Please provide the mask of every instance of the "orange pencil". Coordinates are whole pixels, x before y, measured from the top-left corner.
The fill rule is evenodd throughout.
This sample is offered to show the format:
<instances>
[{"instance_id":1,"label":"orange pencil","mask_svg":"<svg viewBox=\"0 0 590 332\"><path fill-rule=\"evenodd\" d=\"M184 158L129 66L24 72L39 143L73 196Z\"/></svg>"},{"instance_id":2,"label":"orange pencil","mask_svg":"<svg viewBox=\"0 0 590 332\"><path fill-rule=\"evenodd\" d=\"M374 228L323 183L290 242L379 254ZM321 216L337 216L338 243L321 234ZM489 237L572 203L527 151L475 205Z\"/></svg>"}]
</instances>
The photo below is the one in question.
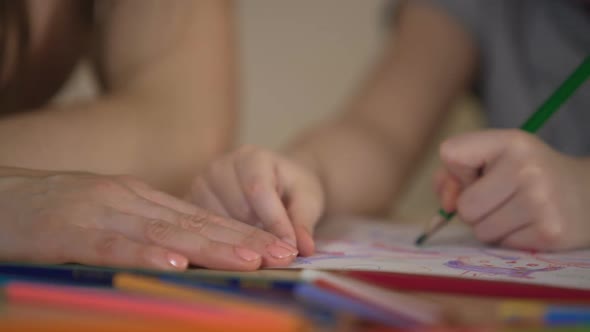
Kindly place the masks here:
<instances>
[{"instance_id":1,"label":"orange pencil","mask_svg":"<svg viewBox=\"0 0 590 332\"><path fill-rule=\"evenodd\" d=\"M194 332L197 328L194 324L151 318L138 318L128 317L118 314L109 314L52 308L24 305L10 305L0 311L0 331L71 332L101 332L105 331L114 332L159 332L163 331L186 332ZM233 332L233 330L220 326L219 328L215 327L207 328L207 331L216 332Z\"/></svg>"},{"instance_id":2,"label":"orange pencil","mask_svg":"<svg viewBox=\"0 0 590 332\"><path fill-rule=\"evenodd\" d=\"M229 308L234 312L238 312L253 318L258 317L265 325L281 327L287 331L293 331L302 329L306 324L305 320L299 315L284 308L279 308L259 303L248 301L238 296L188 287L185 287L170 283L154 278L122 273L116 275L113 279L113 286L120 290L165 298L210 305L216 307Z\"/></svg>"}]
</instances>

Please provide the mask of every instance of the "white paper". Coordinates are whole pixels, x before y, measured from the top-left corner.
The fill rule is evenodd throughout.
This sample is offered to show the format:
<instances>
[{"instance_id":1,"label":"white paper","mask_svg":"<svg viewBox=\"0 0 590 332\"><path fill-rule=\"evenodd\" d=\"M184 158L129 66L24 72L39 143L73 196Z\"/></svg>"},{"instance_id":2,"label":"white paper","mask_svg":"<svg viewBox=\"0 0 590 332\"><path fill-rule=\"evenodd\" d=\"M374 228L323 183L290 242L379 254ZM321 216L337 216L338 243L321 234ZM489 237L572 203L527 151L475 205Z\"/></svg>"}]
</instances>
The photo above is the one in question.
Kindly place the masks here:
<instances>
[{"instance_id":1,"label":"white paper","mask_svg":"<svg viewBox=\"0 0 590 332\"><path fill-rule=\"evenodd\" d=\"M316 254L311 257L300 257L289 267L302 269L351 270L392 272L459 277L464 278L498 280L585 289L590 289L590 250L554 253L532 252L502 249L497 247L484 246L474 239L469 230L456 224L452 224L444 228L432 237L421 247L414 246L414 242L423 230L423 226L386 222L366 221L362 220L346 221L342 220L330 222L318 229L316 240Z\"/></svg>"}]
</instances>

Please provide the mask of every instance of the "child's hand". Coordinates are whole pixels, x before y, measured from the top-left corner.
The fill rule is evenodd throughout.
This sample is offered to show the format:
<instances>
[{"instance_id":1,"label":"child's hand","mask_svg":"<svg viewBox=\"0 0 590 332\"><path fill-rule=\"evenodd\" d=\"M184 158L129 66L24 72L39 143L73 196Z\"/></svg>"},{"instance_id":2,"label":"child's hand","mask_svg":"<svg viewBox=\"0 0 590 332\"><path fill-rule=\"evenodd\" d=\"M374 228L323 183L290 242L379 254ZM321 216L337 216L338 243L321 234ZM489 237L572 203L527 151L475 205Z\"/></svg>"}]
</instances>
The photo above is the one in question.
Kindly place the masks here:
<instances>
[{"instance_id":1,"label":"child's hand","mask_svg":"<svg viewBox=\"0 0 590 332\"><path fill-rule=\"evenodd\" d=\"M457 136L446 141L441 145L440 153L444 168L440 170L436 178L436 190L445 211L457 211L460 218L473 227L474 233L479 240L512 248L546 250L559 250L590 246L590 162L560 154L549 147L534 136L519 130L490 130Z\"/></svg>"},{"instance_id":2,"label":"child's hand","mask_svg":"<svg viewBox=\"0 0 590 332\"><path fill-rule=\"evenodd\" d=\"M271 248L283 248L287 245L271 234L237 221L216 216L200 208L162 192L155 190L142 182L128 177L106 176L77 173L45 173L23 176L0 176L0 260L31 261L50 263L73 263L179 270L185 270L189 263L209 268L239 270L254 270L262 265L279 266L289 264L295 256L295 247L289 257L277 258L272 255Z\"/></svg>"},{"instance_id":3,"label":"child's hand","mask_svg":"<svg viewBox=\"0 0 590 332\"><path fill-rule=\"evenodd\" d=\"M302 255L311 255L315 249L312 236L315 225L321 216L324 205L324 194L318 178L312 172L293 162L268 151L247 145L213 163L203 174L195 180L187 198L192 202L220 214L261 227L287 242L296 245Z\"/></svg>"}]
</instances>

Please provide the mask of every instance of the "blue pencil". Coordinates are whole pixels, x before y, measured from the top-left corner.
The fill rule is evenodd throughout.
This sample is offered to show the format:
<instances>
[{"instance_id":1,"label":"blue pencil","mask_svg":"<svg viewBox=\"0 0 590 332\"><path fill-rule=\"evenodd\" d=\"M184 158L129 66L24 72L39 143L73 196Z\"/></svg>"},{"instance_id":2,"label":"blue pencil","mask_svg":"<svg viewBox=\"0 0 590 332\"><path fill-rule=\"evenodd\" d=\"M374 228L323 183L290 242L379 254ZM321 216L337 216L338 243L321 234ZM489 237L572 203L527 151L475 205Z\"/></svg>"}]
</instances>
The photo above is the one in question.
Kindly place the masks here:
<instances>
[{"instance_id":1,"label":"blue pencil","mask_svg":"<svg viewBox=\"0 0 590 332\"><path fill-rule=\"evenodd\" d=\"M54 266L29 264L0 264L0 275L6 279L56 283L57 284L63 284L83 286L108 287L112 287L112 281L113 277L116 273L110 270L90 269L62 268L58 268Z\"/></svg>"},{"instance_id":2,"label":"blue pencil","mask_svg":"<svg viewBox=\"0 0 590 332\"><path fill-rule=\"evenodd\" d=\"M112 287L112 279L118 273L124 272L159 278L165 278L170 281L183 281L197 283L203 287L208 286L215 288L233 290L247 289L263 291L267 290L291 292L297 280L262 278L254 276L249 276L237 273L233 274L225 273L216 274L182 273L151 270L115 268L74 265L51 265L12 263L0 263L0 275L15 279L85 286Z\"/></svg>"},{"instance_id":3,"label":"blue pencil","mask_svg":"<svg viewBox=\"0 0 590 332\"><path fill-rule=\"evenodd\" d=\"M499 310L500 318L509 323L528 323L541 324L547 326L589 325L590 325L590 306L578 305L562 305L520 301L508 301L500 304Z\"/></svg>"},{"instance_id":4,"label":"blue pencil","mask_svg":"<svg viewBox=\"0 0 590 332\"><path fill-rule=\"evenodd\" d=\"M310 284L300 284L295 287L294 292L295 297L300 301L324 310L329 310L341 313L346 313L351 314L361 319L379 323L389 326L399 328L410 328L416 326L415 322L411 322L403 318L392 316L390 313L351 298L340 295Z\"/></svg>"},{"instance_id":5,"label":"blue pencil","mask_svg":"<svg viewBox=\"0 0 590 332\"><path fill-rule=\"evenodd\" d=\"M543 319L545 325L590 325L590 306L550 306L545 309L545 313Z\"/></svg>"}]
</instances>

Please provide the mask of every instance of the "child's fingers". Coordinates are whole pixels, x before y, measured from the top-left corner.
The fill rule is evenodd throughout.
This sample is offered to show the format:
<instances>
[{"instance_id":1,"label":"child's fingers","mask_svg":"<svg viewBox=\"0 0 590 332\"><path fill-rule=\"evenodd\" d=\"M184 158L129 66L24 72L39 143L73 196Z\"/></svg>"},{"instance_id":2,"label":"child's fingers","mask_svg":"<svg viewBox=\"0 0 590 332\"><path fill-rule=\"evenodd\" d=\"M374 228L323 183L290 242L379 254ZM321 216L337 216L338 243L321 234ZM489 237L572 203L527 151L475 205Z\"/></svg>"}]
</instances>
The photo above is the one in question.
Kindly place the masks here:
<instances>
[{"instance_id":1,"label":"child's fingers","mask_svg":"<svg viewBox=\"0 0 590 332\"><path fill-rule=\"evenodd\" d=\"M501 240L500 245L507 247L518 249L528 249L548 251L554 250L571 249L571 238L566 237L563 220L561 220L560 215L556 210L549 208L544 208L527 226L519 228Z\"/></svg>"},{"instance_id":2,"label":"child's fingers","mask_svg":"<svg viewBox=\"0 0 590 332\"><path fill-rule=\"evenodd\" d=\"M308 196L304 191L298 191L294 190L289 198L288 214L293 222L293 226L296 234L297 242L297 247L301 255L306 256L312 255L315 249L315 245L313 239L313 233L316 225L322 213L320 203L320 199L311 195Z\"/></svg>"},{"instance_id":3,"label":"child's fingers","mask_svg":"<svg viewBox=\"0 0 590 332\"><path fill-rule=\"evenodd\" d=\"M479 240L485 243L495 243L507 237L512 233L532 223L534 219L524 194L518 194L513 196L510 200L504 202L492 212L481 219L476 221L473 229L476 236Z\"/></svg>"},{"instance_id":4,"label":"child's fingers","mask_svg":"<svg viewBox=\"0 0 590 332\"><path fill-rule=\"evenodd\" d=\"M505 203L513 198L517 191L519 184L514 173L516 166L509 161L501 160L489 167L483 176L469 186L464 189L458 202L458 209L461 219L466 222L473 224L492 214ZM522 206L523 210L526 207ZM525 202L519 202L524 204Z\"/></svg>"},{"instance_id":5,"label":"child's fingers","mask_svg":"<svg viewBox=\"0 0 590 332\"><path fill-rule=\"evenodd\" d=\"M488 131L470 133L456 136L443 142L440 147L440 157L446 169L459 180L464 187L472 183L480 176L482 171L498 158L507 147L512 135L506 131L496 130L486 130Z\"/></svg>"},{"instance_id":6,"label":"child's fingers","mask_svg":"<svg viewBox=\"0 0 590 332\"><path fill-rule=\"evenodd\" d=\"M221 162L215 163L213 167L207 172L207 183L210 189L221 204L225 210L229 212L231 217L240 221L255 224L257 220L244 194L238 177L234 159L228 159Z\"/></svg>"},{"instance_id":7,"label":"child's fingers","mask_svg":"<svg viewBox=\"0 0 590 332\"><path fill-rule=\"evenodd\" d=\"M435 173L434 177L433 178L433 189L436 194L439 198L442 194L442 190L446 181L447 177L451 176L445 168L439 168Z\"/></svg>"},{"instance_id":8,"label":"child's fingers","mask_svg":"<svg viewBox=\"0 0 590 332\"><path fill-rule=\"evenodd\" d=\"M461 193L462 187L460 183L456 178L449 174L446 178L441 186L441 195L440 193L441 200L441 204L444 211L448 212L452 212L457 210L458 202L459 197Z\"/></svg>"},{"instance_id":9,"label":"child's fingers","mask_svg":"<svg viewBox=\"0 0 590 332\"><path fill-rule=\"evenodd\" d=\"M282 200L277 176L275 169L276 165L271 155L258 153L246 156L236 165L236 169L241 186L247 200L265 229L291 245L296 246L296 241L293 227L289 218Z\"/></svg>"},{"instance_id":10,"label":"child's fingers","mask_svg":"<svg viewBox=\"0 0 590 332\"><path fill-rule=\"evenodd\" d=\"M315 243L313 237L313 230L316 226L307 226L303 224L294 224L294 229L296 234L297 240L297 245L301 256L307 257L313 255L315 251Z\"/></svg>"},{"instance_id":11,"label":"child's fingers","mask_svg":"<svg viewBox=\"0 0 590 332\"><path fill-rule=\"evenodd\" d=\"M461 191L461 186L458 180L456 180L446 169L442 168L435 173L433 184L434 182L434 189L443 210L449 212L455 211L457 207L457 201Z\"/></svg>"},{"instance_id":12,"label":"child's fingers","mask_svg":"<svg viewBox=\"0 0 590 332\"><path fill-rule=\"evenodd\" d=\"M549 245L541 232L536 228L534 223L528 223L525 227L518 229L510 234L502 240L501 240L499 244L504 247L509 248L523 250L542 250L540 251L555 250L559 248L553 248Z\"/></svg>"},{"instance_id":13,"label":"child's fingers","mask_svg":"<svg viewBox=\"0 0 590 332\"><path fill-rule=\"evenodd\" d=\"M315 245L313 239L313 235L315 227L323 213L324 205L324 198L321 185L317 179L302 171L291 170L292 165L286 164L279 170L293 174L298 174L299 176L289 178L279 171L279 177L285 185L287 194L286 198L287 210L295 231L297 240L297 246L301 255L306 256L312 255L315 249Z\"/></svg>"},{"instance_id":14,"label":"child's fingers","mask_svg":"<svg viewBox=\"0 0 590 332\"><path fill-rule=\"evenodd\" d=\"M210 188L206 180L201 177L197 177L193 182L190 194L187 198L189 201L197 205L202 208L210 211L224 217L230 217L229 213L217 197Z\"/></svg>"}]
</instances>

